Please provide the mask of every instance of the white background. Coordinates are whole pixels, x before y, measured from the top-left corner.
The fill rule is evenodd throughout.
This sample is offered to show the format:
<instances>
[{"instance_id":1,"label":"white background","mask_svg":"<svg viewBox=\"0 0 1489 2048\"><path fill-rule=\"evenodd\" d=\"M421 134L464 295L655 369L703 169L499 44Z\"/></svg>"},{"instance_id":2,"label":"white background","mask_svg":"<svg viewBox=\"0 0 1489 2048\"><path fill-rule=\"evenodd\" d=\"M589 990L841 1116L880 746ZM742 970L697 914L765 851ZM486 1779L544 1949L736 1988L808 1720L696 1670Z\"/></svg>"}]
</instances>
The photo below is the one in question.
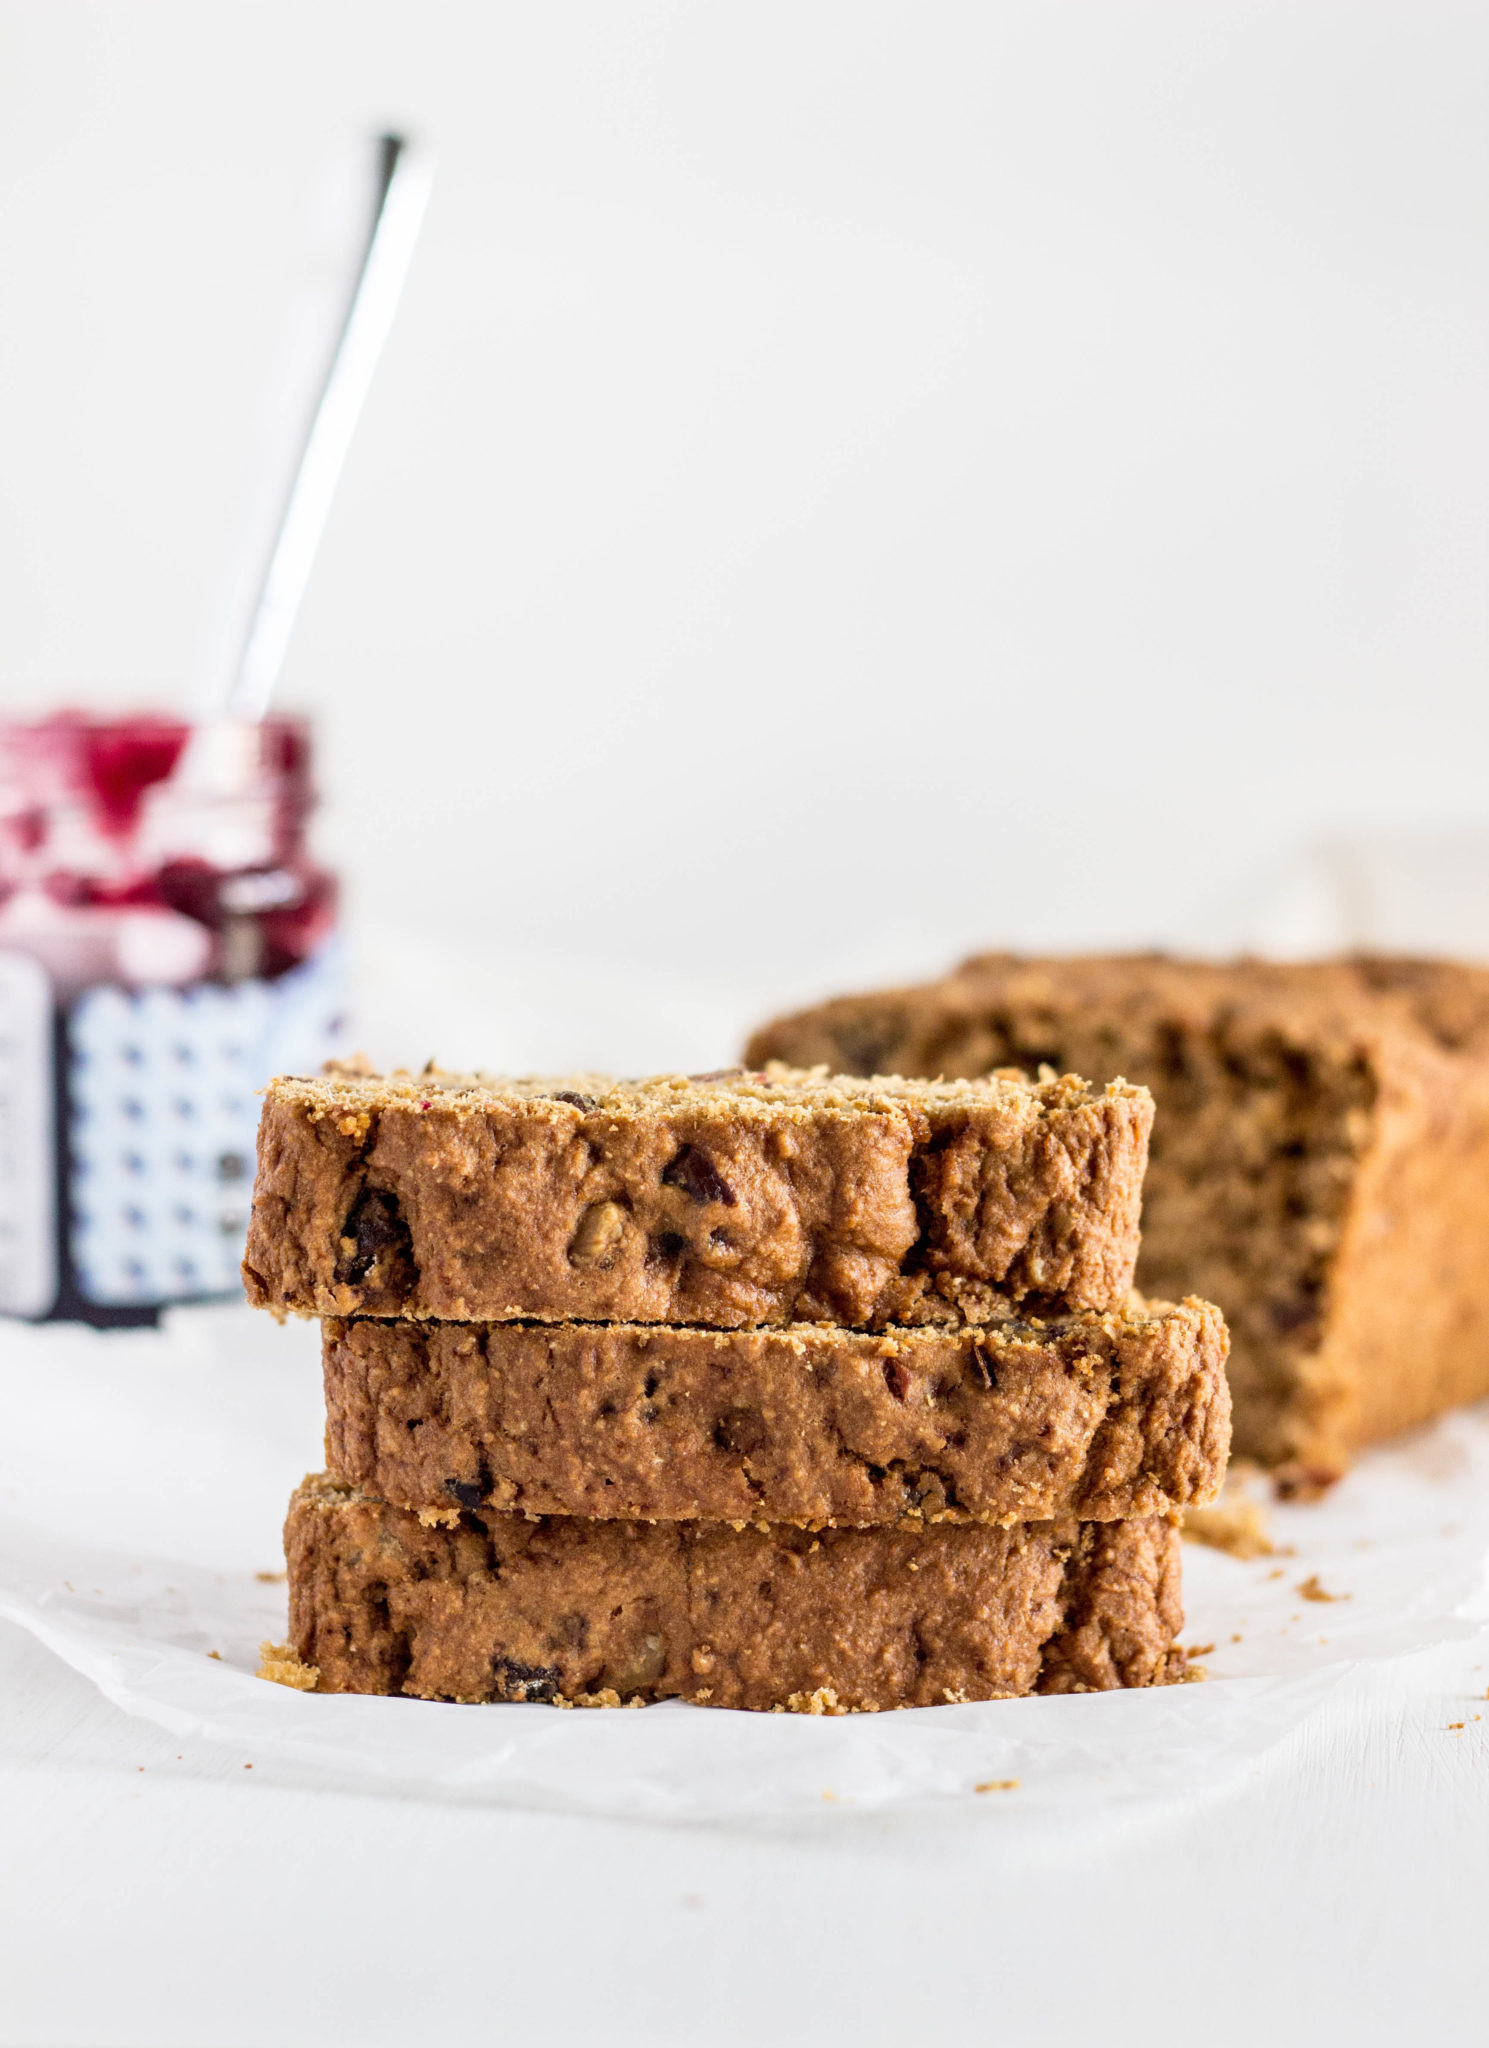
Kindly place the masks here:
<instances>
[{"instance_id":1,"label":"white background","mask_svg":"<svg viewBox=\"0 0 1489 2048\"><path fill-rule=\"evenodd\" d=\"M330 844L350 876L377 1053L646 1059L606 1018L515 1036L454 1022L441 941L489 971L551 953L648 982L727 989L727 1023L658 1033L656 1059L733 1052L714 1041L787 999L939 965L976 945L1248 939L1252 899L1291 848L1335 833L1489 826L1489 8L1405 0L1040 0L1038 5L831 4L72 4L0 6L0 678L9 700L138 702L183 693L210 628L240 513L264 388L304 264L312 202L345 139L392 120L434 144L440 169L425 233L289 658L284 695L321 719Z\"/></svg>"},{"instance_id":2,"label":"white background","mask_svg":"<svg viewBox=\"0 0 1489 2048\"><path fill-rule=\"evenodd\" d=\"M310 202L339 143L373 123L404 122L438 147L436 197L289 660L285 696L321 721L329 844L348 877L373 1050L470 1058L724 1057L743 1023L790 998L927 967L983 943L1235 942L1301 846L1489 830L1489 8L1427 0L1043 0L1037 5L834 4L71 4L0 5L0 690L12 706L184 697L227 568L265 380L301 272ZM1451 2039L1481 2025L1486 1789L1483 1730L1449 1731L1485 1685L1485 1642L1407 1667L1308 1729L1228 1802L1034 1848L987 1806L957 1824L847 1822L749 1841L306 1791L128 1721L9 1628L0 1635L0 2037L6 2045L518 2040L708 2042Z\"/></svg>"}]
</instances>

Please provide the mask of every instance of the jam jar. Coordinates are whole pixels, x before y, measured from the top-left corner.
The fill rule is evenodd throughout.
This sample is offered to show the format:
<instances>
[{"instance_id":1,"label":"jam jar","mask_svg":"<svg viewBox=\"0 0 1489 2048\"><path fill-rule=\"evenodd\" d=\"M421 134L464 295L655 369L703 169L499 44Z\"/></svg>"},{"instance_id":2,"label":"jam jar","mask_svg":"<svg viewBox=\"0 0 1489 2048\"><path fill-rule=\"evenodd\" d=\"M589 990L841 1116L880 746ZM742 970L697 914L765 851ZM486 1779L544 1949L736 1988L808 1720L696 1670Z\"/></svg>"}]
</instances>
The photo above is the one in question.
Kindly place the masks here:
<instances>
[{"instance_id":1,"label":"jam jar","mask_svg":"<svg viewBox=\"0 0 1489 2048\"><path fill-rule=\"evenodd\" d=\"M306 837L313 805L308 727L298 718L198 725L152 713L112 719L71 711L35 721L0 721L0 1313L34 1319L74 1319L101 1325L152 1322L166 1303L236 1295L253 1173L258 1088L277 1071L312 1071L339 1048L342 981L335 878L311 856Z\"/></svg>"}]
</instances>

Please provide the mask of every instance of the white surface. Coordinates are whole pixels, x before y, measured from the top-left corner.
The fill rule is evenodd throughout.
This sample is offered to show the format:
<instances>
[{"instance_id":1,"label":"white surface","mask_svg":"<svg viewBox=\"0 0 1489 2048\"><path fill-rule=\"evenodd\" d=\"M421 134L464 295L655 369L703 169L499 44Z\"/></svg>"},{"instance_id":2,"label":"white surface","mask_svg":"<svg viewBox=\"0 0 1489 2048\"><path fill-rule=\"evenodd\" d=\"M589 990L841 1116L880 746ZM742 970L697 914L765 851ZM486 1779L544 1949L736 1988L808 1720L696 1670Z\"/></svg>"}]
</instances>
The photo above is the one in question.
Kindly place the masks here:
<instances>
[{"instance_id":1,"label":"white surface","mask_svg":"<svg viewBox=\"0 0 1489 2048\"><path fill-rule=\"evenodd\" d=\"M1034 1855L1006 1827L1013 1805L993 1796L939 1818L863 1817L834 1808L785 1827L744 1833L632 1826L300 1788L282 1767L167 1735L120 1714L30 1639L0 1623L0 1792L6 1847L0 1868L0 2033L9 2048L400 2047L412 2040L694 2044L976 2042L1148 2044L1173 2037L1230 2047L1346 2041L1367 2048L1476 2039L1482 2017L1489 1737L1447 1728L1482 1706L1489 1639L1387 1670L1345 1694L1222 1802L1181 1802L1143 1827L1116 1826Z\"/></svg>"},{"instance_id":2,"label":"white surface","mask_svg":"<svg viewBox=\"0 0 1489 2048\"><path fill-rule=\"evenodd\" d=\"M1252 874L1295 840L1353 828L1489 826L1489 379L1489 10L1452 0L931 0L766 0L761 4L485 0L155 0L150 6L3 0L0 75L0 692L39 705L81 688L114 702L184 688L237 520L264 386L291 306L324 167L346 135L391 119L430 137L441 163L427 224L288 660L287 695L322 714L333 834L359 918L496 957L553 943L636 971L733 978L757 1016L789 996L936 965L978 943L1246 937ZM415 985L378 1053L419 1056L443 1017Z\"/></svg>"},{"instance_id":3,"label":"white surface","mask_svg":"<svg viewBox=\"0 0 1489 2048\"><path fill-rule=\"evenodd\" d=\"M314 1447L320 1407L313 1329L197 1309L161 1335L12 1330L0 1367L8 1440L0 1454L0 1601L140 1712L127 1715L0 1619L0 2039L7 2047L382 2042L444 2033L571 2042L899 2042L934 2010L937 2037L1151 2042L1156 2022L1219 2042L1430 2039L1472 2019L1473 1927L1489 1866L1489 1633L1452 1610L1481 1600L1489 1504L1489 1417L1469 1412L1375 1455L1321 1508L1277 1510L1273 1532L1293 1553L1246 1564L1188 1547L1189 1641L1215 1634L1211 1682L1161 1694L1014 1703L831 1723L668 1709L593 1715L306 1698L248 1677L254 1638L281 1625L284 1591L253 1576L274 1566L281 1502ZM610 1804L648 1820L510 1810L520 1805ZM1345 1601L1309 1604L1295 1590L1310 1571ZM973 1783L1016 1774L1017 1789L977 1796ZM745 1752L758 1773L754 1799L740 1797Z\"/></svg>"}]
</instances>

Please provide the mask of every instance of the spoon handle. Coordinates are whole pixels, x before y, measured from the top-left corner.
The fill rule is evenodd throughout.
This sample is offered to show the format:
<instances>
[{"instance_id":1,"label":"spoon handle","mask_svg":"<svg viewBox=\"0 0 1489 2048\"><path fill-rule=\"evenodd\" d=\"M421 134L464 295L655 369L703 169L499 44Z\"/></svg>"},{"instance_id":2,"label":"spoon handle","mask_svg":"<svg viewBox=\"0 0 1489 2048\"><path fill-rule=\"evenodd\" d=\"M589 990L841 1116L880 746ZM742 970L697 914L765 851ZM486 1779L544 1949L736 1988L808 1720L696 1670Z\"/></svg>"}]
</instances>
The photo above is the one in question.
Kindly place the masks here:
<instances>
[{"instance_id":1,"label":"spoon handle","mask_svg":"<svg viewBox=\"0 0 1489 2048\"><path fill-rule=\"evenodd\" d=\"M259 721L268 709L352 437L382 348L394 318L428 198L431 167L401 136L386 133L377 139L372 211L359 240L351 287L326 354L324 323L301 322L311 337L309 363L303 366L298 388L313 395L307 413L287 407L283 437L269 449L275 483L287 475L266 554L250 556L218 655L198 694L200 718Z\"/></svg>"}]
</instances>

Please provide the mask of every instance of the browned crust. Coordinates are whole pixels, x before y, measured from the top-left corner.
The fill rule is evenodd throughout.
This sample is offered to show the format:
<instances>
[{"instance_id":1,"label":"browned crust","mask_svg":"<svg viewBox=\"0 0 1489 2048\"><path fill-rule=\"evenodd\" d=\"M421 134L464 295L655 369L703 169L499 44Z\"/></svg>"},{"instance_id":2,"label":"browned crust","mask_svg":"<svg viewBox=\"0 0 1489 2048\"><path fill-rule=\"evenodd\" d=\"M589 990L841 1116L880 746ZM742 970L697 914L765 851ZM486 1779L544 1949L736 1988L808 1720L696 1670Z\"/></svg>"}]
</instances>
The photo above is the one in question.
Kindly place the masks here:
<instances>
[{"instance_id":1,"label":"browned crust","mask_svg":"<svg viewBox=\"0 0 1489 2048\"><path fill-rule=\"evenodd\" d=\"M1009 1319L977 1329L854 1333L815 1325L730 1333L664 1326L400 1323L327 1319L323 1340L328 1460L336 1471L392 1503L412 1510L461 1506L608 1518L759 1520L861 1526L950 1519L1005 1523L1074 1515L1089 1521L1150 1516L1213 1498L1224 1474L1230 1434L1224 1321L1213 1305L1195 1301L1042 1323Z\"/></svg>"},{"instance_id":2,"label":"browned crust","mask_svg":"<svg viewBox=\"0 0 1489 2048\"><path fill-rule=\"evenodd\" d=\"M1212 963L1143 956L1032 959L987 954L938 983L837 1000L762 1028L747 1055L955 1076L1042 1059L1077 1065L1098 1079L1116 1068L1152 1089L1158 1105L1145 1200L1140 1284L1156 1293L1197 1290L1220 1303L1231 1326L1236 1452L1267 1462L1305 1490L1338 1475L1356 1448L1489 1391L1489 1155L1489 971L1452 962L1362 958L1303 963Z\"/></svg>"},{"instance_id":3,"label":"browned crust","mask_svg":"<svg viewBox=\"0 0 1489 2048\"><path fill-rule=\"evenodd\" d=\"M685 1698L717 1706L762 1709L823 1702L858 1711L1159 1683L1179 1675L1180 1567L1177 1531L1164 1519L1098 1525L1069 1520L996 1528L943 1524L924 1531L757 1529L705 1523L632 1523L463 1515L457 1528L437 1527L327 1478L307 1480L292 1501L286 1526L292 1649L326 1692L393 1693L463 1701Z\"/></svg>"},{"instance_id":4,"label":"browned crust","mask_svg":"<svg viewBox=\"0 0 1489 2048\"><path fill-rule=\"evenodd\" d=\"M864 1326L950 1316L967 1290L1063 1309L1107 1309L1125 1301L1136 1257L1142 1180L1153 1107L1146 1092L1119 1082L1093 1093L1072 1076L1032 1085L1008 1078L937 1089L914 1083L852 1084L782 1071L742 1080L563 1087L564 1098L457 1078L332 1076L318 1082L278 1080L267 1090L244 1275L250 1301L283 1312L486 1320L673 1322L731 1328L806 1320Z\"/></svg>"}]
</instances>

